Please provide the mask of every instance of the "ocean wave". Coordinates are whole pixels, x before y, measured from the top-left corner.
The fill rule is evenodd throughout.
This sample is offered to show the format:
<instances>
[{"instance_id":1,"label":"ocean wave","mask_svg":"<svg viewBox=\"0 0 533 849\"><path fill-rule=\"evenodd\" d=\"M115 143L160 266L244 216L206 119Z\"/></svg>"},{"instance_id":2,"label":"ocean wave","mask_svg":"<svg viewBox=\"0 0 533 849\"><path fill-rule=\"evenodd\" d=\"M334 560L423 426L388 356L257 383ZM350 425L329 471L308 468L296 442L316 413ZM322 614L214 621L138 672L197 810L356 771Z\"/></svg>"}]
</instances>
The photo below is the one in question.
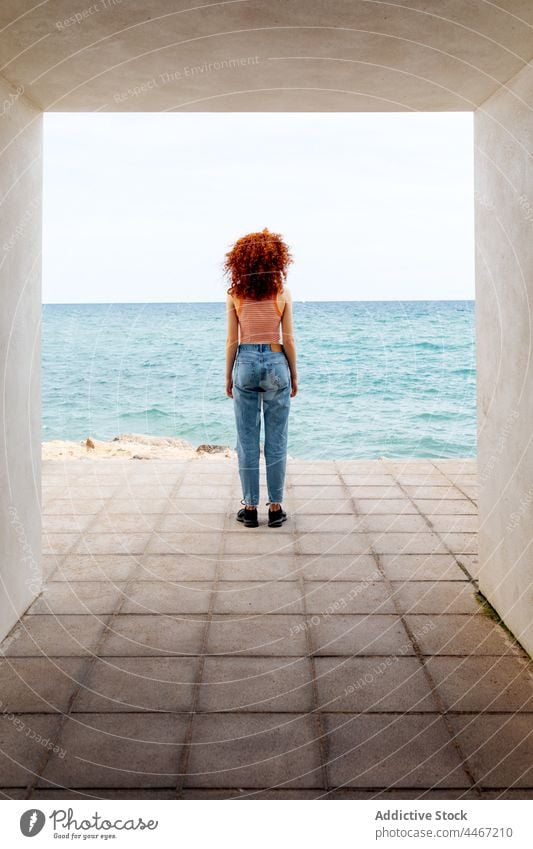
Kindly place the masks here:
<instances>
[{"instance_id":1,"label":"ocean wave","mask_svg":"<svg viewBox=\"0 0 533 849\"><path fill-rule=\"evenodd\" d=\"M412 415L412 418L418 419L424 421L450 421L455 419L463 413L462 409L454 411L423 411Z\"/></svg>"},{"instance_id":2,"label":"ocean wave","mask_svg":"<svg viewBox=\"0 0 533 849\"><path fill-rule=\"evenodd\" d=\"M120 419L133 419L141 417L161 417L166 418L172 415L171 411L166 411L156 407L152 407L141 410L121 412L119 414Z\"/></svg>"}]
</instances>

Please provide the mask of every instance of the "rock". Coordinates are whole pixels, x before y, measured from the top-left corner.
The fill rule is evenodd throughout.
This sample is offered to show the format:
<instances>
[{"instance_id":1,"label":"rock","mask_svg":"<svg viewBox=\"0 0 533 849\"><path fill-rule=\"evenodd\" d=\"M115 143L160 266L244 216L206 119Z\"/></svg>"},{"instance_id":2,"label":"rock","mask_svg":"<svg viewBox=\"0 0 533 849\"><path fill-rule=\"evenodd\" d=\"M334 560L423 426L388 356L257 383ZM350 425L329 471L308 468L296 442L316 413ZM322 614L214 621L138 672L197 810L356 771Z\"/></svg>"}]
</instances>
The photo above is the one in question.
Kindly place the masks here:
<instances>
[{"instance_id":1,"label":"rock","mask_svg":"<svg viewBox=\"0 0 533 849\"><path fill-rule=\"evenodd\" d=\"M176 437L154 436L144 434L124 433L113 438L114 442L121 442L125 444L129 444L133 443L154 448L170 448L187 449L193 452L193 446L185 440Z\"/></svg>"},{"instance_id":2,"label":"rock","mask_svg":"<svg viewBox=\"0 0 533 849\"><path fill-rule=\"evenodd\" d=\"M229 450L229 446L212 444L202 444L197 447L196 451L198 454L205 453L213 454L216 453L224 453Z\"/></svg>"},{"instance_id":3,"label":"rock","mask_svg":"<svg viewBox=\"0 0 533 849\"><path fill-rule=\"evenodd\" d=\"M93 449L95 448L95 444L91 438L87 438L85 444L88 449Z\"/></svg>"}]
</instances>

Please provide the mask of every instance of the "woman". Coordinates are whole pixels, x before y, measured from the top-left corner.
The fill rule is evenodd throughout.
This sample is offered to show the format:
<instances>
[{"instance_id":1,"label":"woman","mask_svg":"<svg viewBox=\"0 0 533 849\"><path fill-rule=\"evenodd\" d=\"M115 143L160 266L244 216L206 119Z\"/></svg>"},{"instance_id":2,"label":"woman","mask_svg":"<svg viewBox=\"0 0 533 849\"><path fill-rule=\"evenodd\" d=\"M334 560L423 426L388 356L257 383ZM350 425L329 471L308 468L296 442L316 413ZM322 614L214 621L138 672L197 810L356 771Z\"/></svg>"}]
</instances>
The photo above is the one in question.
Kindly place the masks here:
<instances>
[{"instance_id":1,"label":"woman","mask_svg":"<svg viewBox=\"0 0 533 849\"><path fill-rule=\"evenodd\" d=\"M290 398L297 394L297 372L292 320L292 300L289 290L284 286L288 266L293 260L288 248L281 237L265 228L262 232L251 233L238 240L226 255L224 271L231 281L227 296L226 394L233 399L237 433L237 450L244 507L237 512L237 519L247 527L258 527L260 436L262 407L264 422L264 450L268 495L268 527L280 527L287 517L282 505L285 476Z\"/></svg>"}]
</instances>

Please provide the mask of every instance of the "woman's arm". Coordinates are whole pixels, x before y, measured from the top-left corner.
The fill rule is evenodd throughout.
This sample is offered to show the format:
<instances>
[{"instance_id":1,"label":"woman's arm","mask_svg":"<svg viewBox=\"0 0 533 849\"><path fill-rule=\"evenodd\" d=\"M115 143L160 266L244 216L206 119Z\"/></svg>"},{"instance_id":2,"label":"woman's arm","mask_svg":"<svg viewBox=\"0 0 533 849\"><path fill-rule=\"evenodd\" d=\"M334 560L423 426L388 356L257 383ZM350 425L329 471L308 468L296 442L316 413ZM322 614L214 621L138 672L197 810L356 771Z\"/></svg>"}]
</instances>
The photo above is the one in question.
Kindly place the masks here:
<instances>
[{"instance_id":1,"label":"woman's arm","mask_svg":"<svg viewBox=\"0 0 533 849\"><path fill-rule=\"evenodd\" d=\"M298 388L298 382L296 356L296 350L293 327L292 304L292 297L288 289L284 289L286 302L281 321L283 346L289 365L291 376L291 397L296 395Z\"/></svg>"},{"instance_id":2,"label":"woman's arm","mask_svg":"<svg viewBox=\"0 0 533 849\"><path fill-rule=\"evenodd\" d=\"M227 308L227 328L226 351L226 394L233 399L233 381L232 374L234 362L238 345L238 320L233 299L228 292L226 304Z\"/></svg>"}]
</instances>

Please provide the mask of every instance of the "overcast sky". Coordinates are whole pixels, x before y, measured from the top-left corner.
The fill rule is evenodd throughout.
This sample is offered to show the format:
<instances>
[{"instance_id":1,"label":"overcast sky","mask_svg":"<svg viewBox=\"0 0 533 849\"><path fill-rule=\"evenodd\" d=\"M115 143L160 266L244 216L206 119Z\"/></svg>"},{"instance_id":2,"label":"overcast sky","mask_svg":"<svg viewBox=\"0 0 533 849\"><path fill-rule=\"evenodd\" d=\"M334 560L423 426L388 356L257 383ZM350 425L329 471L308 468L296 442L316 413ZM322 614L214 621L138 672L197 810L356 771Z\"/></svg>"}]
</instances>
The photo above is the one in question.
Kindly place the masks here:
<instances>
[{"instance_id":1,"label":"overcast sky","mask_svg":"<svg viewBox=\"0 0 533 849\"><path fill-rule=\"evenodd\" d=\"M224 254L240 235L266 227L283 234L296 259L289 271L288 284L296 300L474 299L473 164L473 117L471 113L274 114L270 113L144 114L45 114L44 269L43 298L44 303L222 301L228 285L221 274Z\"/></svg>"}]
</instances>

